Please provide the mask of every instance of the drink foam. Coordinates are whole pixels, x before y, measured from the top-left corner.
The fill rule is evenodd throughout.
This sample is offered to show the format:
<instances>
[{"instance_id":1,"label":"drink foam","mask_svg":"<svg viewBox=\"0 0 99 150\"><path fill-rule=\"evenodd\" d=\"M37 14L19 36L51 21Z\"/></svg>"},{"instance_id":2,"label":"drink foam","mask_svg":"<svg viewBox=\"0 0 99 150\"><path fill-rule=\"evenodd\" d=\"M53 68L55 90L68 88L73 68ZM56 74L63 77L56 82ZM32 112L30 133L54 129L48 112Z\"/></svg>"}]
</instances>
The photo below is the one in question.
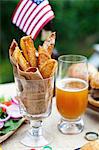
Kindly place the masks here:
<instances>
[{"instance_id":1,"label":"drink foam","mask_svg":"<svg viewBox=\"0 0 99 150\"><path fill-rule=\"evenodd\" d=\"M64 91L71 92L75 92L82 91L88 89L88 83L85 81L81 79L75 78L65 78L61 80L57 80L56 85L57 88L63 90ZM74 86L75 84L75 88Z\"/></svg>"}]
</instances>

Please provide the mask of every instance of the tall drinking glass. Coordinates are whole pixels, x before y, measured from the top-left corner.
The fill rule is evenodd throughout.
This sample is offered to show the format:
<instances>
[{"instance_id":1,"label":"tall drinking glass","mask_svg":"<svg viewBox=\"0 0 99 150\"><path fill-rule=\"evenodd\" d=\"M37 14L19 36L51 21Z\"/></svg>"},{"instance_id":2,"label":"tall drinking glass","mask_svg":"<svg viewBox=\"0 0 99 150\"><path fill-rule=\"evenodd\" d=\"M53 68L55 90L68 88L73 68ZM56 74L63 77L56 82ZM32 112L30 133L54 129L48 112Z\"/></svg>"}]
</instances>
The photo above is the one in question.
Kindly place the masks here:
<instances>
[{"instance_id":1,"label":"tall drinking glass","mask_svg":"<svg viewBox=\"0 0 99 150\"><path fill-rule=\"evenodd\" d=\"M20 78L16 76L15 75L15 80L17 93L20 106L20 110L23 115L23 116L27 117L30 121L31 128L25 133L22 136L21 143L25 145L26 146L33 147L31 148L40 147L48 144L51 142L52 136L44 131L42 131L42 120L50 115L51 111L52 102L54 83L54 77L46 78L48 79L34 80L27 80L24 78Z\"/></svg>"},{"instance_id":2,"label":"tall drinking glass","mask_svg":"<svg viewBox=\"0 0 99 150\"><path fill-rule=\"evenodd\" d=\"M88 92L88 75L87 62L87 58L83 56L79 55L63 55L58 58L58 68L56 84L56 102L57 108L62 117L58 125L58 129L64 134L75 134L79 133L83 130L84 126L83 120L81 116L82 116L86 109L88 98L87 100Z\"/></svg>"}]
</instances>

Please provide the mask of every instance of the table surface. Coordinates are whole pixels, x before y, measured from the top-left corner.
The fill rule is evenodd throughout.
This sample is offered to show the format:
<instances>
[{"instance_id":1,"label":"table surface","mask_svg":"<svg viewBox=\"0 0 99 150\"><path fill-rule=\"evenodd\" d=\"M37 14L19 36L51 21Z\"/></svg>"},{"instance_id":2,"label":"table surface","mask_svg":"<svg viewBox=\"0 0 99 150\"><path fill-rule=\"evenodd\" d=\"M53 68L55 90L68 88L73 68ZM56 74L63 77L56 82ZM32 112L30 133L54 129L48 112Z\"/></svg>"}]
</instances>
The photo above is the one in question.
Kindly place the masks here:
<instances>
[{"instance_id":1,"label":"table surface","mask_svg":"<svg viewBox=\"0 0 99 150\"><path fill-rule=\"evenodd\" d=\"M49 145L52 147L52 150L73 150L79 147L80 147L87 142L84 137L86 132L92 131L97 132L99 133L99 112L96 112L88 108L84 116L83 117L85 125L83 132L77 135L64 135L58 131L57 126L59 119L60 121L60 116L56 108L55 101L55 97L53 100L52 111L51 115L47 118L44 120L43 124L43 128L51 134L54 138L53 142ZM28 124L23 124L13 135L4 142L3 141L2 146L3 150L28 150L30 149L25 147L19 143L20 138L24 131L26 131L28 128L29 127ZM16 95L15 85L14 83L11 83L7 84L1 84L0 87L0 95L5 95L5 97L14 96Z\"/></svg>"}]
</instances>

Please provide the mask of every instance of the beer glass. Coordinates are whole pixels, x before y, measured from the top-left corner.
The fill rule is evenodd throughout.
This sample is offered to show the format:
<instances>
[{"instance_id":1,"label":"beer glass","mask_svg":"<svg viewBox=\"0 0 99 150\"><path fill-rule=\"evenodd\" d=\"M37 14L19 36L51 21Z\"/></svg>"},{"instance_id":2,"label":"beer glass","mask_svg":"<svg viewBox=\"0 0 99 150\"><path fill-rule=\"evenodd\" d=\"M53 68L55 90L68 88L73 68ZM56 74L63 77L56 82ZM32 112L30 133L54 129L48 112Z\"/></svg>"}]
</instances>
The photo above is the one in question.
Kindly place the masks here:
<instances>
[{"instance_id":1,"label":"beer glass","mask_svg":"<svg viewBox=\"0 0 99 150\"><path fill-rule=\"evenodd\" d=\"M24 133L21 138L21 143L25 145L26 146L34 148L41 147L50 143L52 139L52 136L48 133L43 130L42 132L42 122L44 118L48 117L51 113L52 102L54 83L54 76L46 79L28 80L24 79L26 78L17 77L15 74L15 79L17 94L18 97L21 114L25 117L30 121L30 126L29 130Z\"/></svg>"},{"instance_id":2,"label":"beer glass","mask_svg":"<svg viewBox=\"0 0 99 150\"><path fill-rule=\"evenodd\" d=\"M88 97L88 73L87 62L87 58L83 56L79 55L63 55L58 58L58 67L56 83L56 102L57 108L59 112L62 117L58 125L58 129L64 134L75 134L79 133L83 130L84 126L83 120L81 116L83 115L86 109L88 100L87 95Z\"/></svg>"}]
</instances>

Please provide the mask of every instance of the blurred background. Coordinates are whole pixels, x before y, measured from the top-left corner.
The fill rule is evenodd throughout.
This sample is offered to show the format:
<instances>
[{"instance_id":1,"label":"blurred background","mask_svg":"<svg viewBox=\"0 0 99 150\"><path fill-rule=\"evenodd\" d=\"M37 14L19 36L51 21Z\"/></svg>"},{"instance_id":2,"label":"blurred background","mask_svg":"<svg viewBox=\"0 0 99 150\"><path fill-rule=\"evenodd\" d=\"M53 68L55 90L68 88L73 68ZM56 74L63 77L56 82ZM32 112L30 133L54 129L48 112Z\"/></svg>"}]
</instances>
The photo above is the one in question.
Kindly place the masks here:
<instances>
[{"instance_id":1,"label":"blurred background","mask_svg":"<svg viewBox=\"0 0 99 150\"><path fill-rule=\"evenodd\" d=\"M99 43L99 0L49 0L50 3L55 13L55 19L53 19L51 23L51 27L53 31L56 31L57 35L56 43L55 48L58 51L59 55L64 54L79 54L87 56L90 60L91 56L94 60L93 56L94 54L98 57L99 53L95 52L96 46L95 48L94 44ZM18 2L18 0L0 0L0 83L12 82L13 78L12 67L9 60L8 51L13 38L14 38L19 42L20 38L25 35L24 33L19 30L16 26L11 23L11 19L12 13L16 6ZM35 47L37 48L39 44L43 43L42 42L41 39L41 35L40 33L35 42ZM95 63L98 63L95 59Z\"/></svg>"}]
</instances>

